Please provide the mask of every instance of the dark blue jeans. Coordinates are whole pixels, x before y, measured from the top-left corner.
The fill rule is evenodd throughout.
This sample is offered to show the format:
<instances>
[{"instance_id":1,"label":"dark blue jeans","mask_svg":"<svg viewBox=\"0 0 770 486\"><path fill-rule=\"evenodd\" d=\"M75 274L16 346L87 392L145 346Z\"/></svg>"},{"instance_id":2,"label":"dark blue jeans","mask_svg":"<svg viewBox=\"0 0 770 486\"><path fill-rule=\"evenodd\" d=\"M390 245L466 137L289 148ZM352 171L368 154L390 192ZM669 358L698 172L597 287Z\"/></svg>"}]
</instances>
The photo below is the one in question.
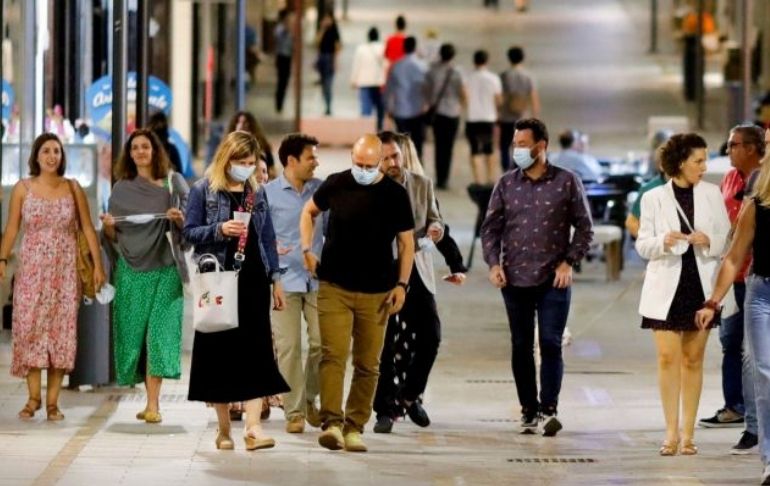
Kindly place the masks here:
<instances>
[{"instance_id":1,"label":"dark blue jeans","mask_svg":"<svg viewBox=\"0 0 770 486\"><path fill-rule=\"evenodd\" d=\"M743 350L744 332L744 304L746 289L745 283L735 283L733 287L739 311L733 315L722 319L719 331L719 336L723 351L722 368L722 385L725 402L725 407L741 415L745 414L742 381Z\"/></svg>"},{"instance_id":2,"label":"dark blue jeans","mask_svg":"<svg viewBox=\"0 0 770 486\"><path fill-rule=\"evenodd\" d=\"M511 332L512 354L511 364L522 413L531 414L539 410L547 414L556 414L564 367L562 356L562 337L567 321L571 297L571 288L557 289L553 287L553 276L537 287L516 287L509 285L502 289ZM534 354L535 314L537 315L541 361L540 374L540 398L538 403L538 395Z\"/></svg>"}]
</instances>

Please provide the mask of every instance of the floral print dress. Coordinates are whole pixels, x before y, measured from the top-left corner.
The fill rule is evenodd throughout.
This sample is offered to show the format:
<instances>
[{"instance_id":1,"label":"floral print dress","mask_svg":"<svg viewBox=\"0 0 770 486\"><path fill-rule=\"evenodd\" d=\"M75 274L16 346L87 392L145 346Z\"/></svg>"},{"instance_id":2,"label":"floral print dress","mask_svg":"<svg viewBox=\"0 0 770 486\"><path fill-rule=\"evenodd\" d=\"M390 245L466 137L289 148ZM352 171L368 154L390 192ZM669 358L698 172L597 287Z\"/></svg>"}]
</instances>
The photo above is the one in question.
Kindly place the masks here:
<instances>
[{"instance_id":1,"label":"floral print dress","mask_svg":"<svg viewBox=\"0 0 770 486\"><path fill-rule=\"evenodd\" d=\"M55 199L47 199L35 195L26 183L27 191L22 207L24 234L21 245L20 264L15 276L13 306L13 346L11 375L25 378L31 368L55 368L69 371L73 369L76 353L77 317L79 298L79 283L76 267L76 206L71 195Z\"/></svg>"}]
</instances>

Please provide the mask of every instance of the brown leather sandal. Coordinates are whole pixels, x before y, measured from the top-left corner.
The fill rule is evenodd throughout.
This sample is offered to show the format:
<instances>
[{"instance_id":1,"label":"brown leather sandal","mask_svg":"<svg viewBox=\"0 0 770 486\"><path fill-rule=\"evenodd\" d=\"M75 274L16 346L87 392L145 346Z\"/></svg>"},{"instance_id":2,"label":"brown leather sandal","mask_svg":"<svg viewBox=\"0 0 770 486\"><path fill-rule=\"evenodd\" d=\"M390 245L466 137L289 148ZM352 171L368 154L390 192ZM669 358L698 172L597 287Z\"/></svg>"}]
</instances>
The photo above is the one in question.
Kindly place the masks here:
<instances>
[{"instance_id":1,"label":"brown leather sandal","mask_svg":"<svg viewBox=\"0 0 770 486\"><path fill-rule=\"evenodd\" d=\"M47 405L46 409L47 413L47 421L62 421L65 417L61 412L57 404L50 404L52 405Z\"/></svg>"},{"instance_id":2,"label":"brown leather sandal","mask_svg":"<svg viewBox=\"0 0 770 486\"><path fill-rule=\"evenodd\" d=\"M680 455L698 455L698 448L692 440L685 440L682 444L680 450Z\"/></svg>"},{"instance_id":3,"label":"brown leather sandal","mask_svg":"<svg viewBox=\"0 0 770 486\"><path fill-rule=\"evenodd\" d=\"M41 409L41 398L29 398L24 407L18 414L19 418L24 420L33 418L37 410Z\"/></svg>"},{"instance_id":4,"label":"brown leather sandal","mask_svg":"<svg viewBox=\"0 0 770 486\"><path fill-rule=\"evenodd\" d=\"M667 441L663 441L659 450L659 454L662 456L674 456L678 453L679 440L675 441L669 441L665 440Z\"/></svg>"}]
</instances>

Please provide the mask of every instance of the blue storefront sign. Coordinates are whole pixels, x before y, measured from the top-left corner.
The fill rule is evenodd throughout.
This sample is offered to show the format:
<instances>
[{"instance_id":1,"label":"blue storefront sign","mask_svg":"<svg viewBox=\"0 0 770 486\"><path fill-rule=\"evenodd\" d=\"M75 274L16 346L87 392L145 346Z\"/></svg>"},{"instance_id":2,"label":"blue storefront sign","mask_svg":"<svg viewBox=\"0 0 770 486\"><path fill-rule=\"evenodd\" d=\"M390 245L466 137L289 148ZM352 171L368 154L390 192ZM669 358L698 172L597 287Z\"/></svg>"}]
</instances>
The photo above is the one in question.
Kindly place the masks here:
<instances>
[{"instance_id":1,"label":"blue storefront sign","mask_svg":"<svg viewBox=\"0 0 770 486\"><path fill-rule=\"evenodd\" d=\"M13 88L4 78L2 81L2 118L3 122L7 125L7 123L10 119L14 102L15 94Z\"/></svg>"}]
</instances>

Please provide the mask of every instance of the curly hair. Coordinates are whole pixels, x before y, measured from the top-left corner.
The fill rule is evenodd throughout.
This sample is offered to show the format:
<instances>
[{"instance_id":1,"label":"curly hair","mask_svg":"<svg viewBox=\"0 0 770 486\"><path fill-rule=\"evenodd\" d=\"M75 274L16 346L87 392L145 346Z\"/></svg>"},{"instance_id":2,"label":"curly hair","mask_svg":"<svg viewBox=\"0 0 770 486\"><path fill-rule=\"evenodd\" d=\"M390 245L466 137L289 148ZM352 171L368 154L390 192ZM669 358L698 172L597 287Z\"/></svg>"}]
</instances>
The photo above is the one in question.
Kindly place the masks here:
<instances>
[{"instance_id":1,"label":"curly hair","mask_svg":"<svg viewBox=\"0 0 770 486\"><path fill-rule=\"evenodd\" d=\"M161 179L168 175L170 164L167 154L162 144L156 134L152 130L142 128L136 130L130 134L124 145L122 152L114 170L115 180L127 179L132 180L138 175L138 170L136 164L131 155L131 147L134 140L140 136L147 138L150 142L152 149L152 174L155 179Z\"/></svg>"},{"instance_id":2,"label":"curly hair","mask_svg":"<svg viewBox=\"0 0 770 486\"><path fill-rule=\"evenodd\" d=\"M706 141L699 135L695 133L679 134L674 135L658 149L659 158L663 172L668 176L672 178L678 176L681 171L681 166L690 156L695 149L703 149L707 148Z\"/></svg>"}]
</instances>

